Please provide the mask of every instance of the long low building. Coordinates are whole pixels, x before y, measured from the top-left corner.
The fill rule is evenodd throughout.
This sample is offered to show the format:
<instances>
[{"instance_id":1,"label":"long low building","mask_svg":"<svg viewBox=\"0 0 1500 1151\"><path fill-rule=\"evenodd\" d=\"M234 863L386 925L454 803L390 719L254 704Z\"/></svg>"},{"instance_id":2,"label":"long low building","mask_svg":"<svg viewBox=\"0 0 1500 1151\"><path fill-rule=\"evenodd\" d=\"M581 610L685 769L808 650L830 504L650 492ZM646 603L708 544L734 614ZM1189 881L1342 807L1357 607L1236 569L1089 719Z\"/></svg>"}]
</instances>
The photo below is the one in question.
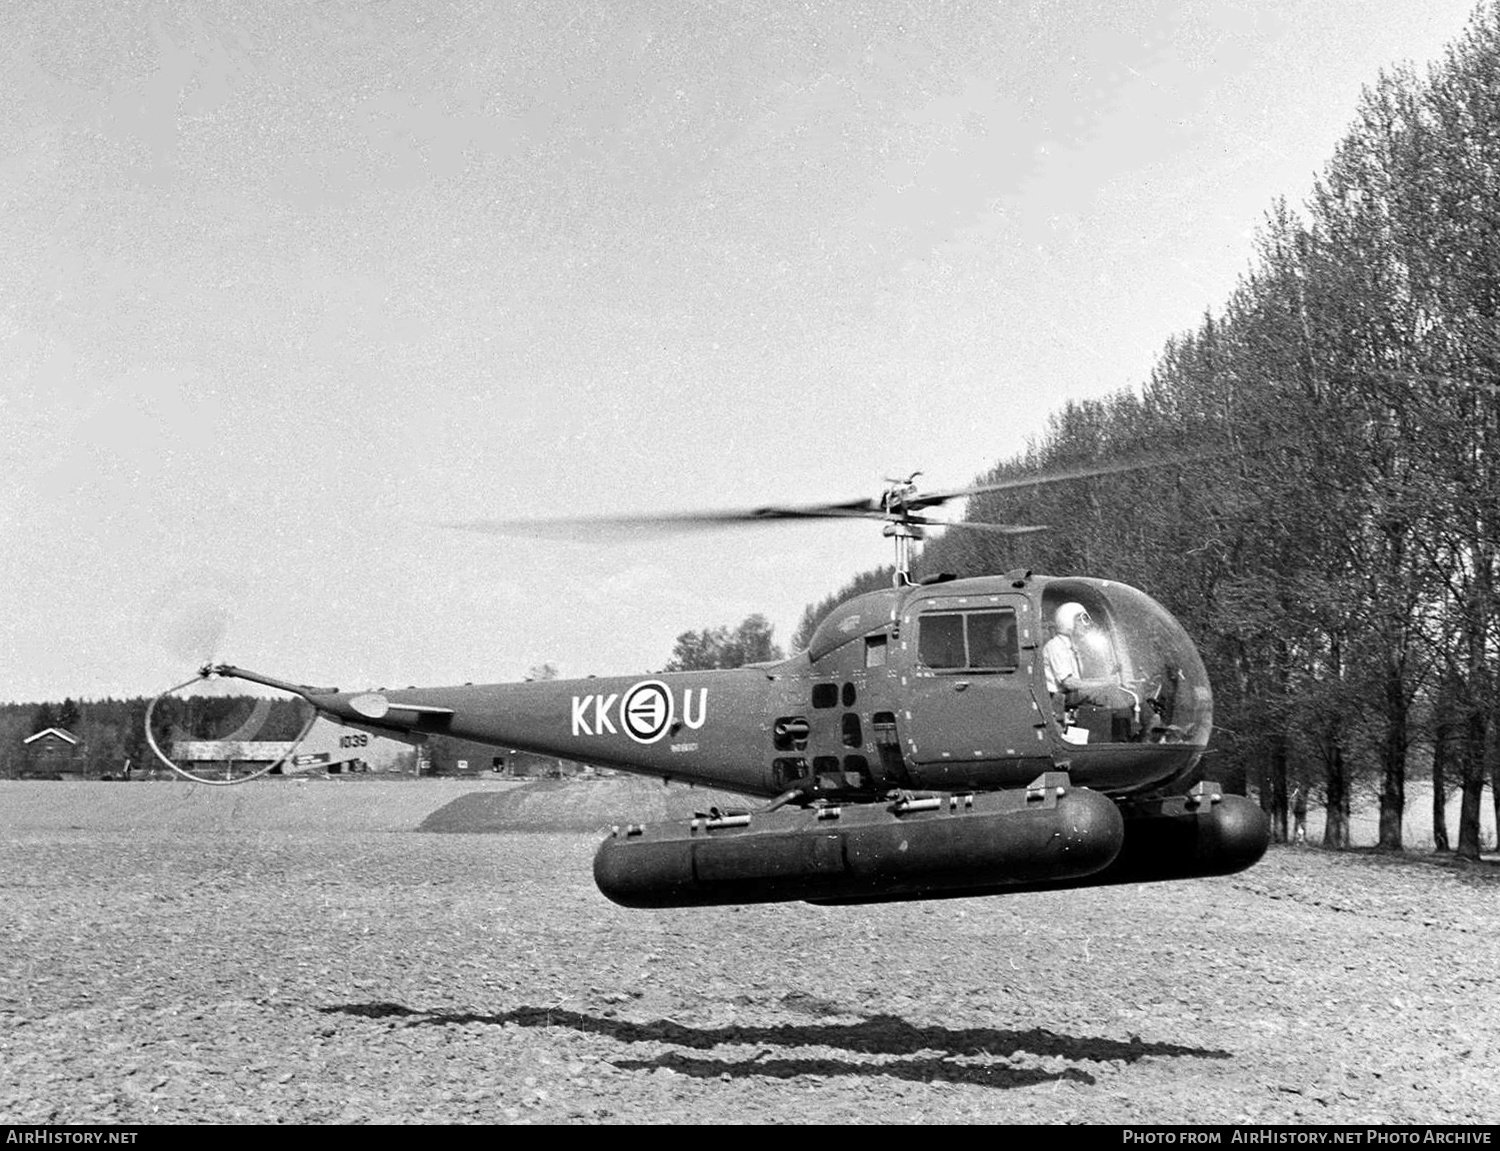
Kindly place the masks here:
<instances>
[{"instance_id":1,"label":"long low building","mask_svg":"<svg viewBox=\"0 0 1500 1151\"><path fill-rule=\"evenodd\" d=\"M274 764L286 757L296 745L290 741L180 741L173 744L170 752L173 762L190 773L208 778L229 778L249 774Z\"/></svg>"},{"instance_id":2,"label":"long low building","mask_svg":"<svg viewBox=\"0 0 1500 1151\"><path fill-rule=\"evenodd\" d=\"M289 756L276 773L285 775L311 773L343 774L369 772L410 771L414 758L413 750L404 743L359 732L319 718L299 746L287 741L223 740L176 740L167 751L174 763L194 775L215 779L254 773Z\"/></svg>"}]
</instances>

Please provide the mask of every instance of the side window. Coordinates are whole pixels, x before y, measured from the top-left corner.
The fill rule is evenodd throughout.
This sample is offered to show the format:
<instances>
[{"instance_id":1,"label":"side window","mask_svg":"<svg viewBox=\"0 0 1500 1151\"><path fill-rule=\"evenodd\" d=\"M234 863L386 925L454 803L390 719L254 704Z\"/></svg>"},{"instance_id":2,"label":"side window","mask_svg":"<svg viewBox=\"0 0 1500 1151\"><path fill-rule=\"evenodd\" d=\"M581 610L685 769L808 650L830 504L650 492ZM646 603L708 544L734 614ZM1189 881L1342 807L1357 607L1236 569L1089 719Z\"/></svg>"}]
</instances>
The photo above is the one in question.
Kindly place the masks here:
<instances>
[{"instance_id":1,"label":"side window","mask_svg":"<svg viewBox=\"0 0 1500 1151\"><path fill-rule=\"evenodd\" d=\"M939 669L962 668L967 666L964 635L963 615L959 613L934 613L921 616L919 630L919 660L926 666Z\"/></svg>"},{"instance_id":2,"label":"side window","mask_svg":"<svg viewBox=\"0 0 1500 1151\"><path fill-rule=\"evenodd\" d=\"M1015 612L1008 610L976 612L967 616L969 667L1003 670L1013 670L1019 666L1019 650Z\"/></svg>"},{"instance_id":3,"label":"side window","mask_svg":"<svg viewBox=\"0 0 1500 1151\"><path fill-rule=\"evenodd\" d=\"M865 641L865 668L872 668L884 666L887 661L887 637L884 635L868 636Z\"/></svg>"},{"instance_id":4,"label":"side window","mask_svg":"<svg viewBox=\"0 0 1500 1151\"><path fill-rule=\"evenodd\" d=\"M1007 608L962 612L935 612L921 616L919 623L918 654L920 662L930 668L942 670L969 670L1014 671L1019 665L1019 646L1015 610Z\"/></svg>"}]
</instances>

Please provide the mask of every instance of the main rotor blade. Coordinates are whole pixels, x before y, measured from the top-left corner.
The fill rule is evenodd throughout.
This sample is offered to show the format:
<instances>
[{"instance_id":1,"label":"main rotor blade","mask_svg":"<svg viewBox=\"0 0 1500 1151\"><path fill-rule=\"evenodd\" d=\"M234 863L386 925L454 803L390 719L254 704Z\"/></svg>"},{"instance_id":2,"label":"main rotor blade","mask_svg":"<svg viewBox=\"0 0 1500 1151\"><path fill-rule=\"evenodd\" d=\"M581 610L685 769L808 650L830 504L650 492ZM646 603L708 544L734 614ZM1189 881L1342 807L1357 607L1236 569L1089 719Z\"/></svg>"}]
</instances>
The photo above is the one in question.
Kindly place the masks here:
<instances>
[{"instance_id":1,"label":"main rotor blade","mask_svg":"<svg viewBox=\"0 0 1500 1151\"><path fill-rule=\"evenodd\" d=\"M834 519L869 519L890 522L923 522L923 518L911 514L949 501L983 493L1029 488L1210 458L1216 453L1189 453L1090 465L1020 476L971 487L898 495L890 508L879 499L859 499L834 503L802 505L771 505L757 508L639 515L568 517L553 519L479 519L444 523L449 529L512 537L575 540L643 539L662 535L782 521ZM1020 525L984 525L930 520L934 526L958 526L1010 534L1025 534L1046 528Z\"/></svg>"},{"instance_id":2,"label":"main rotor blade","mask_svg":"<svg viewBox=\"0 0 1500 1151\"><path fill-rule=\"evenodd\" d=\"M942 490L918 493L905 501L907 507L915 510L978 494L1048 485L1082 479L1197 461L1212 458L1221 453L1185 453L1168 456L1147 457L1030 474L964 488Z\"/></svg>"},{"instance_id":3,"label":"main rotor blade","mask_svg":"<svg viewBox=\"0 0 1500 1151\"><path fill-rule=\"evenodd\" d=\"M564 539L638 537L656 534L704 530L780 521L823 519L886 519L889 515L875 500L863 499L841 503L798 506L769 506L751 509L732 509L718 511L564 518L539 520L484 519L450 522L444 525L451 529L503 536Z\"/></svg>"},{"instance_id":4,"label":"main rotor blade","mask_svg":"<svg viewBox=\"0 0 1500 1151\"><path fill-rule=\"evenodd\" d=\"M1000 524L980 522L939 520L926 517L917 517L913 522L926 526L972 530L1010 536L1030 535L1051 530L1050 525L1034 525Z\"/></svg>"}]
</instances>

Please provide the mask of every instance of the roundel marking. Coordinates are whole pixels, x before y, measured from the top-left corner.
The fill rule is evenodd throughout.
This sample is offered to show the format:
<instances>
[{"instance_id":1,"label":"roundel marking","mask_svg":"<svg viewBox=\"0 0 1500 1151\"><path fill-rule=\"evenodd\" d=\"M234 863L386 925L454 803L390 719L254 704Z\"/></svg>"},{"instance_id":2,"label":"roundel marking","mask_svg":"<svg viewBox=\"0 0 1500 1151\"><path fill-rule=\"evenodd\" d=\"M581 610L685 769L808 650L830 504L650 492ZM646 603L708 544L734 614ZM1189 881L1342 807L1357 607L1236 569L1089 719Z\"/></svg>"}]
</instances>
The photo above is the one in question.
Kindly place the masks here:
<instances>
[{"instance_id":1,"label":"roundel marking","mask_svg":"<svg viewBox=\"0 0 1500 1151\"><path fill-rule=\"evenodd\" d=\"M638 743L652 743L661 738L670 726L673 716L672 698L666 686L659 681L645 681L632 687L621 700L621 716L627 734Z\"/></svg>"}]
</instances>

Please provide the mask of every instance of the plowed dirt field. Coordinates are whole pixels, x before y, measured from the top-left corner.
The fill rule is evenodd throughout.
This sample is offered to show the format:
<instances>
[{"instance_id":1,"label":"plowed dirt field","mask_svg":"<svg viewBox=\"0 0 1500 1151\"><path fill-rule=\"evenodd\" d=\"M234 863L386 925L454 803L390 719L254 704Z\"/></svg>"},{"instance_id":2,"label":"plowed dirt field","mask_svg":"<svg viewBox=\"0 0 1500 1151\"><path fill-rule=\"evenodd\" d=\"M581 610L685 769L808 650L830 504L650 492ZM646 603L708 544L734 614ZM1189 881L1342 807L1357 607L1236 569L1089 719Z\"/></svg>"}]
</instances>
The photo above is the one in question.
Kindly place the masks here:
<instances>
[{"instance_id":1,"label":"plowed dirt field","mask_svg":"<svg viewBox=\"0 0 1500 1151\"><path fill-rule=\"evenodd\" d=\"M1174 884L838 909L801 904L661 912L620 910L593 888L590 863L602 826L689 811L705 797L576 785L270 782L217 790L182 784L0 783L0 1122L721 1122L1495 1123L1500 1111L1500 867L1436 865L1426 859L1281 847L1242 876Z\"/></svg>"}]
</instances>

